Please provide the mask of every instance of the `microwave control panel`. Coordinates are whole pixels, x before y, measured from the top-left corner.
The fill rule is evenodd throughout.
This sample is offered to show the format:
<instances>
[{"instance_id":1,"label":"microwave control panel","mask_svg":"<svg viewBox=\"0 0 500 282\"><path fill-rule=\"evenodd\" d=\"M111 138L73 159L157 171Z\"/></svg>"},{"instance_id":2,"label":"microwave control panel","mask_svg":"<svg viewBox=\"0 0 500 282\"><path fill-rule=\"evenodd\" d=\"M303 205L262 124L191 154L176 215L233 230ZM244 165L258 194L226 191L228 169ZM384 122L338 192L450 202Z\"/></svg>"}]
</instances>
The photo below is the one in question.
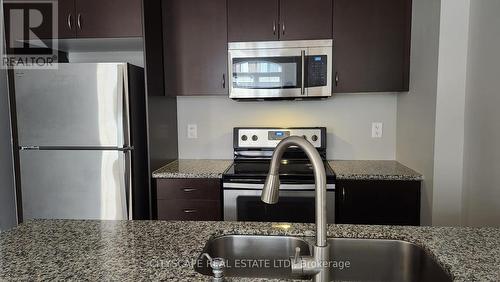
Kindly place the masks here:
<instances>
[{"instance_id":1,"label":"microwave control panel","mask_svg":"<svg viewBox=\"0 0 500 282\"><path fill-rule=\"evenodd\" d=\"M316 87L327 86L327 74L328 70L327 61L327 55L315 55L306 57L307 69L306 67L307 72L306 76L307 78L306 87Z\"/></svg>"}]
</instances>

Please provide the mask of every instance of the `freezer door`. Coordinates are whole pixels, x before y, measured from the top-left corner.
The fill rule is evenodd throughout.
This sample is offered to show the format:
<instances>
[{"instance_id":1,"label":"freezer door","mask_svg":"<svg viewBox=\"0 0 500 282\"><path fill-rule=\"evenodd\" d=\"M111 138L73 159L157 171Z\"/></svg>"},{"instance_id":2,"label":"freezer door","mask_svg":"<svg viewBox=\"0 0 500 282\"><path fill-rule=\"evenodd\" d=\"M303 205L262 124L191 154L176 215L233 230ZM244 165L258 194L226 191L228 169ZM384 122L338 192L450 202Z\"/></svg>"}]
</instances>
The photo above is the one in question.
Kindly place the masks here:
<instances>
[{"instance_id":1,"label":"freezer door","mask_svg":"<svg viewBox=\"0 0 500 282\"><path fill-rule=\"evenodd\" d=\"M62 147L117 147L128 146L127 137L127 124L128 110L124 110L127 106L128 97L126 97L124 75L127 65L112 63L101 63L97 64L59 64L57 69L31 70L15 70L15 94L20 146L25 147L35 146Z\"/></svg>"},{"instance_id":2,"label":"freezer door","mask_svg":"<svg viewBox=\"0 0 500 282\"><path fill-rule=\"evenodd\" d=\"M61 151L51 150L45 151L29 150L20 152L22 198L24 219L88 219L121 220L128 219L127 203L130 187L129 152L113 151L93 151L87 150Z\"/></svg>"}]
</instances>

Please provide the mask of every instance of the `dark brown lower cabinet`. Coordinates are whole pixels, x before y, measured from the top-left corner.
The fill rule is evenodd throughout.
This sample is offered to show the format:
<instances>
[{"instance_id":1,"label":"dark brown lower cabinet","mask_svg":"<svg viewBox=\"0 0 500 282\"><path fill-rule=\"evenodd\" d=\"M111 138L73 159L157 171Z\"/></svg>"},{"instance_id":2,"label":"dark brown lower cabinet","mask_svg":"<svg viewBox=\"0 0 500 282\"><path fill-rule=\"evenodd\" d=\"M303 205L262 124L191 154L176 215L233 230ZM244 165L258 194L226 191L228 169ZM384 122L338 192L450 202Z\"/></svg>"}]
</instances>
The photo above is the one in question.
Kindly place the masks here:
<instances>
[{"instance_id":1,"label":"dark brown lower cabinet","mask_svg":"<svg viewBox=\"0 0 500 282\"><path fill-rule=\"evenodd\" d=\"M394 181L372 180L338 180L336 184L335 211L335 222L338 224L358 224L381 225L411 225L416 226L420 225L420 195L421 181Z\"/></svg>"},{"instance_id":2,"label":"dark brown lower cabinet","mask_svg":"<svg viewBox=\"0 0 500 282\"><path fill-rule=\"evenodd\" d=\"M220 205L218 201L194 200L186 200L182 201L176 200L158 200L158 219L163 220L174 220L197 221L216 221L221 220L220 209Z\"/></svg>"},{"instance_id":3,"label":"dark brown lower cabinet","mask_svg":"<svg viewBox=\"0 0 500 282\"><path fill-rule=\"evenodd\" d=\"M221 189L221 183L220 179L158 179L156 182L155 192L156 202L156 218L160 220L213 221L217 221L222 220Z\"/></svg>"}]
</instances>

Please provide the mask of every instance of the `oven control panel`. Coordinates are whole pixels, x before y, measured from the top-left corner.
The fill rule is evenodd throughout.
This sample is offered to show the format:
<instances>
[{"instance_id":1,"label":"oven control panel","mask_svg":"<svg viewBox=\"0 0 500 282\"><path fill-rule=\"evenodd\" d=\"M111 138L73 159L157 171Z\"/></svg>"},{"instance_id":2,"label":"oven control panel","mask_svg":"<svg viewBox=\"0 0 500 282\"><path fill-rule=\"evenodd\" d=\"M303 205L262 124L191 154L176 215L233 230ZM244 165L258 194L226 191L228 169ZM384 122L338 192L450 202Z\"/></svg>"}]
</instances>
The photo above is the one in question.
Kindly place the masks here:
<instances>
[{"instance_id":1,"label":"oven control panel","mask_svg":"<svg viewBox=\"0 0 500 282\"><path fill-rule=\"evenodd\" d=\"M322 139L325 134L326 130L325 128L274 128L240 128L235 130L235 142L237 142L237 147L244 148L275 148L281 140L291 136L296 136L301 137L309 141L314 146L317 148L321 148L323 143Z\"/></svg>"}]
</instances>

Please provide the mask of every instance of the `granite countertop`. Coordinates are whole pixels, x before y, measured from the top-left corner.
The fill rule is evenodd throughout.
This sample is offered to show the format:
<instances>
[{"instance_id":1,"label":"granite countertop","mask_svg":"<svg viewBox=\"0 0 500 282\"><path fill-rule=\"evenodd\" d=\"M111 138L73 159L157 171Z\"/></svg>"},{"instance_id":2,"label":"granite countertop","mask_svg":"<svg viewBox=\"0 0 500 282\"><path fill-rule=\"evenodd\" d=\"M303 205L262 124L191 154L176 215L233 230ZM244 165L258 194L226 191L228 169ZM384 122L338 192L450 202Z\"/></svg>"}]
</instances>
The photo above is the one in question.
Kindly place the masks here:
<instances>
[{"instance_id":1,"label":"granite countertop","mask_svg":"<svg viewBox=\"0 0 500 282\"><path fill-rule=\"evenodd\" d=\"M419 173L407 167L396 161L374 160L332 160L328 162L335 173L338 179L355 180L412 180L419 181L423 180L423 176ZM195 160L181 159L172 162L153 172L152 177L155 178L221 178L226 169L232 164L233 160L213 160L203 159Z\"/></svg>"},{"instance_id":2,"label":"granite countertop","mask_svg":"<svg viewBox=\"0 0 500 282\"><path fill-rule=\"evenodd\" d=\"M172 162L161 168L153 172L152 175L153 178L222 178L222 175L225 171L233 162L233 160L193 160L181 159Z\"/></svg>"},{"instance_id":3,"label":"granite countertop","mask_svg":"<svg viewBox=\"0 0 500 282\"><path fill-rule=\"evenodd\" d=\"M335 172L337 179L352 180L391 180L414 181L419 181L423 180L423 176L419 173L407 167L396 161L362 160L341 160L335 161L329 161L330 166Z\"/></svg>"},{"instance_id":4,"label":"granite countertop","mask_svg":"<svg viewBox=\"0 0 500 282\"><path fill-rule=\"evenodd\" d=\"M80 221L58 220L37 220L27 222L18 227L0 234L0 280L12 281L41 280L130 281L157 280L170 281L210 281L207 277L200 275L193 270L192 264L200 254L207 240L213 236L229 234L247 234L311 236L315 226L311 224L292 224L285 228L281 225L269 223L207 222L126 221ZM398 239L412 242L423 247L451 274L455 281L498 281L500 266L500 229L496 228L412 227L329 225L328 230L329 237ZM262 281L262 279L245 279L245 281Z\"/></svg>"}]
</instances>

